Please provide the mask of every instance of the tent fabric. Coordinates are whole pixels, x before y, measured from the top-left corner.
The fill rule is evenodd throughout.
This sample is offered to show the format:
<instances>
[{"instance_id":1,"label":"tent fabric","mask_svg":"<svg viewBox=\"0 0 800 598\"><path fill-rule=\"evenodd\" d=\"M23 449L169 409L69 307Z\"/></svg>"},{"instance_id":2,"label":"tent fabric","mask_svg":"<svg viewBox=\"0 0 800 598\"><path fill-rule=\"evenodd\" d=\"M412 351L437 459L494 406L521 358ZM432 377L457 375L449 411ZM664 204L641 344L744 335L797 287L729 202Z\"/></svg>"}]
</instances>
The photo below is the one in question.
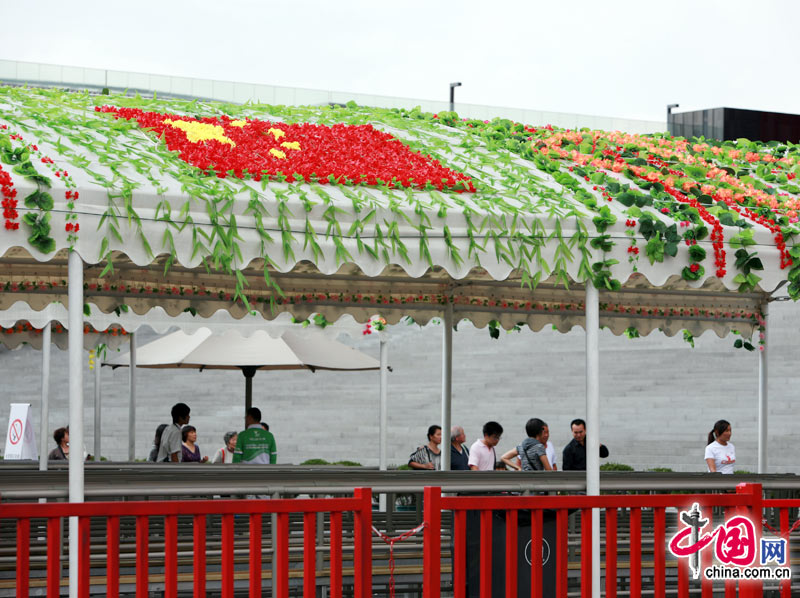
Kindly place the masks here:
<instances>
[{"instance_id":1,"label":"tent fabric","mask_svg":"<svg viewBox=\"0 0 800 598\"><path fill-rule=\"evenodd\" d=\"M348 313L361 323L378 313L392 323L407 315L424 324L453 302L456 318L467 318L479 326L556 325L561 331L583 323L583 283L590 278L601 290L601 324L619 335L628 330L727 334L731 329L750 334L759 324L761 304L782 284L796 295L792 239L796 231L795 147L758 146L743 141L741 150L724 149L717 165L713 151L672 141L707 168L689 167L673 156L660 170L642 172L657 162L628 147L645 141L592 132L551 132L524 127L531 139L519 143L514 123L462 123L445 114L440 120L419 112L351 107L296 108L157 100L0 88L0 158L18 198L17 213L0 232L0 310L22 300L37 311L54 301L66 302L66 256L71 247L86 261L84 297L106 314L124 305L142 316L158 305L171 317L190 309L205 318L223 309L238 319L255 310L268 320L285 311L300 319L317 312L331 322ZM320 125L320 136L374 130L392 135L389 146L398 144L453 173L448 182L386 182L392 172L405 172L405 161L374 165L374 184L352 185L345 168L360 159L358 139L301 171L342 161L342 174L320 182L314 174L272 172L273 176L217 172L191 163L228 150L236 131L268 122L275 142L310 123ZM120 107L133 107L155 116L161 137L134 119L118 118ZM694 185L716 195L695 195L672 185L673 172L699 179ZM314 136L275 151L313 155ZM192 156L169 150L169 139L183 134ZM716 190L706 189L709 172L720 181ZM195 128L220 139L190 137ZM656 147L667 136L645 138ZM754 197L736 192L746 183ZM729 194L744 204L723 204ZM743 159L754 153L758 168ZM563 150L573 135L575 150Z\"/></svg>"}]
</instances>

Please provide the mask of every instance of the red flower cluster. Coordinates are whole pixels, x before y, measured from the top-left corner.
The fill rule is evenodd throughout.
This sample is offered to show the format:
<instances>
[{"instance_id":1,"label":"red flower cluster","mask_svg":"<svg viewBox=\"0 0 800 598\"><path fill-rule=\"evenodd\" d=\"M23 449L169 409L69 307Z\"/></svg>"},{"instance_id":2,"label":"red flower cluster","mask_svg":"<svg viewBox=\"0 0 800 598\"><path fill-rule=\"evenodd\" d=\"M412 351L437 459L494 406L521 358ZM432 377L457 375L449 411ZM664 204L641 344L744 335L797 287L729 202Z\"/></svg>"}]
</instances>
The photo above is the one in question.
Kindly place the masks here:
<instances>
[{"instance_id":1,"label":"red flower cluster","mask_svg":"<svg viewBox=\"0 0 800 598\"><path fill-rule=\"evenodd\" d=\"M628 247L627 252L630 254L638 255L639 253L639 248L635 246L632 245Z\"/></svg>"},{"instance_id":2,"label":"red flower cluster","mask_svg":"<svg viewBox=\"0 0 800 598\"><path fill-rule=\"evenodd\" d=\"M636 220L634 219L626 219L625 225L628 227L632 228L636 226Z\"/></svg>"},{"instance_id":3,"label":"red flower cluster","mask_svg":"<svg viewBox=\"0 0 800 598\"><path fill-rule=\"evenodd\" d=\"M12 180L9 174L0 166L0 193L2 197L3 214L5 219L5 230L15 230L19 229L19 223L17 220L19 215L16 209L18 202L16 198L18 192L14 189Z\"/></svg>"},{"instance_id":4,"label":"red flower cluster","mask_svg":"<svg viewBox=\"0 0 800 598\"><path fill-rule=\"evenodd\" d=\"M169 149L178 152L182 159L208 173L214 173L221 178L229 176L259 180L266 175L272 180L296 181L300 179L307 182L379 185L384 183L391 187L425 188L428 183L439 190L448 189L474 192L476 188L469 177L445 167L435 160L421 153L412 151L392 135L377 130L370 125L353 125L337 124L330 126L305 123L289 124L255 120L237 121L227 117L194 119L186 116L149 112L138 109L97 106L96 111L114 114L119 118L134 119L143 127L151 130L164 140ZM200 130L200 125L215 135L191 142L187 133L193 127Z\"/></svg>"}]
</instances>

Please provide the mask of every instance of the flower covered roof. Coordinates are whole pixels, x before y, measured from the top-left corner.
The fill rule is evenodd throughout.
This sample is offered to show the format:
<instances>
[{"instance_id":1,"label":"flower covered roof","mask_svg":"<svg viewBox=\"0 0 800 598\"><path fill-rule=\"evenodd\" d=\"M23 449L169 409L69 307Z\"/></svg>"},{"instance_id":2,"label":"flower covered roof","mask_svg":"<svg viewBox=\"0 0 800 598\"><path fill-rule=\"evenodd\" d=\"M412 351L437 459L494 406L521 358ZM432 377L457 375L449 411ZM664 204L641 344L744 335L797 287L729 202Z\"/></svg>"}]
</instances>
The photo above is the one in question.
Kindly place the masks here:
<instances>
[{"instance_id":1,"label":"flower covered roof","mask_svg":"<svg viewBox=\"0 0 800 598\"><path fill-rule=\"evenodd\" d=\"M794 299L800 294L800 249L793 247L798 228L800 147L787 143L723 142L586 130L572 131L512 122L461 120L454 114L345 106L295 107L134 98L0 87L0 182L5 224L0 230L1 275L0 309L22 299L38 310L55 300L66 302L66 250L75 249L86 263L85 297L105 312L130 308L142 314L158 304L173 316L187 310L205 316L224 308L237 318L254 309L270 318L285 310L302 319L315 312L332 321L347 312L362 321L379 312L391 323L408 314L419 322L440 314L446 303L481 327L494 320L507 328L524 323L535 329L551 323L564 330L582 322L583 283L590 278L601 291L601 323L619 334L627 329L726 333L758 327L760 303L781 284Z\"/></svg>"}]
</instances>

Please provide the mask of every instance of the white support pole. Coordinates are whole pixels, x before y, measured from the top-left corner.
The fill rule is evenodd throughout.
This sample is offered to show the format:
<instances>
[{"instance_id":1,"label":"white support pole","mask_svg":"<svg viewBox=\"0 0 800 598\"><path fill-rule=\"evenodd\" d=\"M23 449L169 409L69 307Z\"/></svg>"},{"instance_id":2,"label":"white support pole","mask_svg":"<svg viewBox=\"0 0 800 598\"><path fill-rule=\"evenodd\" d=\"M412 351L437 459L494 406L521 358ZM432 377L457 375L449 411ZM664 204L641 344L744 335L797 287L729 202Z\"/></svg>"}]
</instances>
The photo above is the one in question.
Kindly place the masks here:
<instances>
[{"instance_id":1,"label":"white support pole","mask_svg":"<svg viewBox=\"0 0 800 598\"><path fill-rule=\"evenodd\" d=\"M587 422L586 447L586 491L588 496L596 496L600 494L599 471L600 420L599 415L599 293L590 280L586 283L585 316L586 344L586 418ZM600 597L601 591L600 513L598 509L592 509L592 595Z\"/></svg>"},{"instance_id":2,"label":"white support pole","mask_svg":"<svg viewBox=\"0 0 800 598\"><path fill-rule=\"evenodd\" d=\"M43 327L42 342L42 373L41 406L40 441L39 466L39 471L47 471L48 467L48 448L49 426L49 398L50 394L49 389L50 367L51 335L51 323L49 322Z\"/></svg>"},{"instance_id":3,"label":"white support pole","mask_svg":"<svg viewBox=\"0 0 800 598\"><path fill-rule=\"evenodd\" d=\"M767 444L768 438L767 434L768 430L768 303L764 302L761 307L764 324L764 344L759 346L759 382L758 405L758 466L757 471L760 475L768 473L768 449Z\"/></svg>"},{"instance_id":4,"label":"white support pole","mask_svg":"<svg viewBox=\"0 0 800 598\"><path fill-rule=\"evenodd\" d=\"M70 454L69 463L69 502L81 504L84 500L84 468L83 451L84 443L83 416L83 308L84 304L83 289L83 261L75 250L69 252L68 263L68 307L69 397ZM69 517L69 598L78 598L78 517Z\"/></svg>"},{"instance_id":5,"label":"white support pole","mask_svg":"<svg viewBox=\"0 0 800 598\"><path fill-rule=\"evenodd\" d=\"M128 433L128 461L135 461L135 446L136 442L135 433L136 405L136 346L135 333L130 332L130 352L129 375L129 410Z\"/></svg>"},{"instance_id":6,"label":"white support pole","mask_svg":"<svg viewBox=\"0 0 800 598\"><path fill-rule=\"evenodd\" d=\"M387 412L388 404L388 346L387 341L383 336L384 333L380 333L380 402L379 425L379 469L383 471L387 470L387 446L388 416ZM386 512L386 506L387 497L385 493L379 495L379 507L382 512Z\"/></svg>"},{"instance_id":7,"label":"white support pole","mask_svg":"<svg viewBox=\"0 0 800 598\"><path fill-rule=\"evenodd\" d=\"M94 461L99 463L101 455L101 360L98 352L100 345L99 343L95 350L94 377L94 382L95 386L94 391Z\"/></svg>"},{"instance_id":8,"label":"white support pole","mask_svg":"<svg viewBox=\"0 0 800 598\"><path fill-rule=\"evenodd\" d=\"M452 396L452 348L453 326L453 304L448 302L444 312L443 325L442 375L442 407L441 418L442 424L441 465L442 471L450 471L451 454L450 447L451 410Z\"/></svg>"}]
</instances>

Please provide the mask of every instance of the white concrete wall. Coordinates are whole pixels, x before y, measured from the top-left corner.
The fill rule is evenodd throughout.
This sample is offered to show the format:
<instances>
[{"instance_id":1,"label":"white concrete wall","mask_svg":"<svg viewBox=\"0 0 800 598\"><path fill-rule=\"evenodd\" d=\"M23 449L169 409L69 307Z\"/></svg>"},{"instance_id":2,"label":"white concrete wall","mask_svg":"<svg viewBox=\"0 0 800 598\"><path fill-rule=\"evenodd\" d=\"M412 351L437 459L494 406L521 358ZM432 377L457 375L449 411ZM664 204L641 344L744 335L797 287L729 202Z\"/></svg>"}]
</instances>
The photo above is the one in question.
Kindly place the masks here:
<instances>
[{"instance_id":1,"label":"white concrete wall","mask_svg":"<svg viewBox=\"0 0 800 598\"><path fill-rule=\"evenodd\" d=\"M668 338L658 333L636 340L614 337L608 332L601 333L601 441L609 446L612 460L644 469L663 465L679 471L701 471L707 432L720 417L732 422L738 469L756 470L757 354L733 349L733 338L719 339L710 333L698 339L694 350L679 338ZM523 438L525 421L532 416L544 418L559 449L570 440L569 420L584 416L584 334L579 328L566 335L549 330L505 334L497 340L463 322L454 336L454 385L453 422L464 426L472 443L485 420L496 419L507 429L498 451L505 451ZM254 380L254 405L261 408L278 441L280 463L299 463L308 458L349 459L377 466L379 373L258 372ZM210 453L220 445L224 431L242 427L244 377L236 372L140 370L138 380L137 456L146 457L156 425L170 421L169 407L178 400L189 403L203 452ZM439 420L441 328L393 327L390 354L389 463L404 463L412 449L424 441L426 428ZM771 307L770 472L797 472L798 450L794 405L800 381L796 345L800 306L781 302ZM0 351L0 370L4 382L0 400L0 426L5 432L10 402L31 402L38 431L41 355L25 347L17 351ZM103 371L104 456L123 460L127 453L127 370ZM50 431L67 423L67 354L56 349L53 353ZM85 425L88 450L93 449L93 380L86 368ZM374 335L355 339L354 346L378 358L378 340Z\"/></svg>"}]
</instances>

